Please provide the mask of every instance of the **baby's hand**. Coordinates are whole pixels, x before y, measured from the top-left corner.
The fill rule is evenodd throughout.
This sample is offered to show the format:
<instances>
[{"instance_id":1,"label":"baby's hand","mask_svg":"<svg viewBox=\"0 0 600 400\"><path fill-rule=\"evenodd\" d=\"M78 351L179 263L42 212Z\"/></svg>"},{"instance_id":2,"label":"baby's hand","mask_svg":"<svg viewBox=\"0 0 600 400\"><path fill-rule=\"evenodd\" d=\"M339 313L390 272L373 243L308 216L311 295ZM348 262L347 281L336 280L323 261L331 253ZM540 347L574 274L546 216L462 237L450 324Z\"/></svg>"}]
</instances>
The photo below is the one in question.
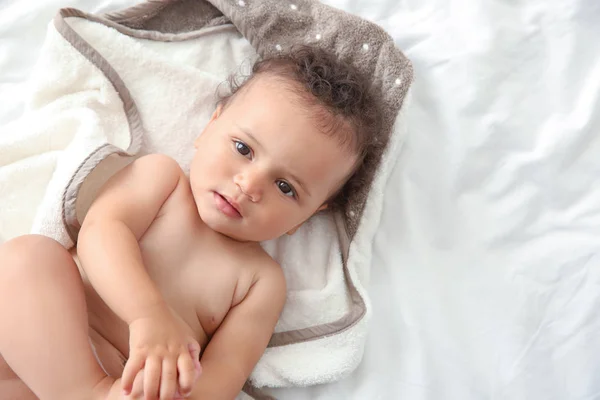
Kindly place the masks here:
<instances>
[{"instance_id":1,"label":"baby's hand","mask_svg":"<svg viewBox=\"0 0 600 400\"><path fill-rule=\"evenodd\" d=\"M173 399L179 386L180 395L188 396L191 391L200 371L199 359L200 347L196 340L183 329L166 305L156 307L143 317L137 319L130 323L130 354L122 376L123 394L130 395L136 375L143 370L143 389L144 399Z\"/></svg>"},{"instance_id":2,"label":"baby's hand","mask_svg":"<svg viewBox=\"0 0 600 400\"><path fill-rule=\"evenodd\" d=\"M129 396L125 396L125 400L145 400L143 385L144 373L143 369L138 372L138 373L134 381L131 393ZM172 400L185 400L185 396L182 396L179 390L177 390ZM197 373L199 377L199 370Z\"/></svg>"}]
</instances>

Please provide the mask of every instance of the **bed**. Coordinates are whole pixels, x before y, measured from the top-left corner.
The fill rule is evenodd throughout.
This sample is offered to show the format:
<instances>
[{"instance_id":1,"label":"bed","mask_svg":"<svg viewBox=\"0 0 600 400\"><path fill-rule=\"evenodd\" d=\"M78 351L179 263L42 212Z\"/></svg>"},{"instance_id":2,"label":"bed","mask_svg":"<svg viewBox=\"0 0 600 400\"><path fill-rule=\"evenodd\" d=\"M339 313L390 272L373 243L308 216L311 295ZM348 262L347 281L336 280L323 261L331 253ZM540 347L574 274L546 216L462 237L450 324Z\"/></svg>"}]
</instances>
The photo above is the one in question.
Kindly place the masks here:
<instances>
[{"instance_id":1,"label":"bed","mask_svg":"<svg viewBox=\"0 0 600 400\"><path fill-rule=\"evenodd\" d=\"M294 400L315 399L600 399L600 208L600 42L600 4L591 0L553 0L545 2L409 1L326 0L327 4L358 14L383 26L414 64L415 80L406 112L408 135L387 187L381 225L376 236L370 286L373 314L363 362L350 378L336 383L316 387L272 390L277 398ZM137 3L133 0L21 2L6 0L0 3L0 127L21 115L29 73L43 42L46 26L59 8L69 6L92 12L111 11Z\"/></svg>"}]
</instances>

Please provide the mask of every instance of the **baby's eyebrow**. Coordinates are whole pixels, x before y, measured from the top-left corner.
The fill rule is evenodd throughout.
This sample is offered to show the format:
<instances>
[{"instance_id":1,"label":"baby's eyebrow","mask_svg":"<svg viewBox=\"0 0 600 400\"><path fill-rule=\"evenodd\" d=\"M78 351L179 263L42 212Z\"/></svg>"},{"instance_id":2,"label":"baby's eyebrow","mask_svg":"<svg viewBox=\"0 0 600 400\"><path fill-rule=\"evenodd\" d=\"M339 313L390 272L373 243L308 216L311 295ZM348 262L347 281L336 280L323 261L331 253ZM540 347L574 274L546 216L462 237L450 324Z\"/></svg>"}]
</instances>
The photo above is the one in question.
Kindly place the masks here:
<instances>
[{"instance_id":1,"label":"baby's eyebrow","mask_svg":"<svg viewBox=\"0 0 600 400\"><path fill-rule=\"evenodd\" d=\"M295 181L298 183L305 193L309 196L311 196L310 192L307 189L306 185L297 177L290 172L288 172L289 176Z\"/></svg>"},{"instance_id":2,"label":"baby's eyebrow","mask_svg":"<svg viewBox=\"0 0 600 400\"><path fill-rule=\"evenodd\" d=\"M235 124L237 128L245 134L254 142L260 147L264 147L262 145L256 138L249 129L247 129L243 127L238 124Z\"/></svg>"}]
</instances>

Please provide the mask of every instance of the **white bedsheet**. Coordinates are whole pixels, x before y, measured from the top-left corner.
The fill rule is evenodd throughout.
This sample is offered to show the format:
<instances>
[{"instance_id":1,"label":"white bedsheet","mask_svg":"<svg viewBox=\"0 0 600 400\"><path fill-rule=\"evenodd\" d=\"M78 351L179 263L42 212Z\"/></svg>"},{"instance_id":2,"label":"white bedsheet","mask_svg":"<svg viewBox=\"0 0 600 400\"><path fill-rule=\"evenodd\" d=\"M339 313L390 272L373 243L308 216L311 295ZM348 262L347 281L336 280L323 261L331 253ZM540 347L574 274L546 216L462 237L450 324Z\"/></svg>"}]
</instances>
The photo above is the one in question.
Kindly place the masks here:
<instances>
[{"instance_id":1,"label":"white bedsheet","mask_svg":"<svg viewBox=\"0 0 600 400\"><path fill-rule=\"evenodd\" d=\"M597 0L495 1L467 0L327 0L329 4L363 16L384 26L414 63L416 78L408 111L409 135L388 187L381 228L375 242L375 254L370 291L375 309L364 361L351 379L321 387L275 391L283 400L334 399L544 399L600 399L600 41L600 4ZM0 127L21 114L27 78L42 43L46 25L59 7L70 6L96 12L135 4L135 0L0 1Z\"/></svg>"}]
</instances>

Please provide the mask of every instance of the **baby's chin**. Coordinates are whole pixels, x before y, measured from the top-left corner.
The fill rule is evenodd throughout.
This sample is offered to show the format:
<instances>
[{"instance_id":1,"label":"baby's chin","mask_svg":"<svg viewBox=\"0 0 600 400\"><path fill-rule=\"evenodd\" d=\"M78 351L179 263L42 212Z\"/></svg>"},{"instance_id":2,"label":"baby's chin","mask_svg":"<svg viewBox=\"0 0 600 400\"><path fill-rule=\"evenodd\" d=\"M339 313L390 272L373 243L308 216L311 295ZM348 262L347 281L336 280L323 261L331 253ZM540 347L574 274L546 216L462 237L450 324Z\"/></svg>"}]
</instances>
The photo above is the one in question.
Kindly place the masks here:
<instances>
[{"instance_id":1,"label":"baby's chin","mask_svg":"<svg viewBox=\"0 0 600 400\"><path fill-rule=\"evenodd\" d=\"M228 238L239 242L250 243L257 243L262 241L254 235L243 232L239 229L229 229L225 227L217 225L212 225L208 223L206 225L211 229L216 232Z\"/></svg>"},{"instance_id":2,"label":"baby's chin","mask_svg":"<svg viewBox=\"0 0 600 400\"><path fill-rule=\"evenodd\" d=\"M235 228L227 227L223 226L220 224L211 224L205 221L205 223L209 228L218 233L231 239L239 242L254 243L258 243L270 240L278 237L282 235L272 237L261 232L255 232L251 230Z\"/></svg>"},{"instance_id":3,"label":"baby's chin","mask_svg":"<svg viewBox=\"0 0 600 400\"><path fill-rule=\"evenodd\" d=\"M200 210L200 217L206 226L212 230L235 241L244 242L254 242L258 243L276 238L280 236L272 233L270 234L249 225L252 224L245 224L243 220L234 222L233 221L229 221L221 215L215 215L210 212L204 213Z\"/></svg>"}]
</instances>

